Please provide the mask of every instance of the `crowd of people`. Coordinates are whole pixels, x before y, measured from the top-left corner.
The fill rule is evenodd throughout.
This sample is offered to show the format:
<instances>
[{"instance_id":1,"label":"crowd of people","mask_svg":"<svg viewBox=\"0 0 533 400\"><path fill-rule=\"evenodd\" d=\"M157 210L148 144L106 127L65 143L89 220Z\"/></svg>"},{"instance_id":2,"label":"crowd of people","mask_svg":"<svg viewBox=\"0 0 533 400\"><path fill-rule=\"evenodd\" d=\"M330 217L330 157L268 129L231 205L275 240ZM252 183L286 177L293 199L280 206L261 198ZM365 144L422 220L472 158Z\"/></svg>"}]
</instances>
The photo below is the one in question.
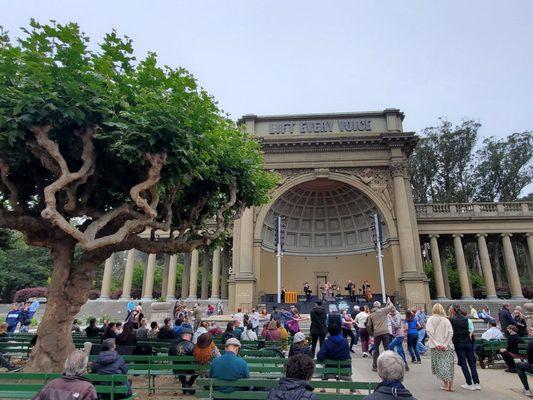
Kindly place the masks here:
<instances>
[{"instance_id":1,"label":"crowd of people","mask_svg":"<svg viewBox=\"0 0 533 400\"><path fill-rule=\"evenodd\" d=\"M369 399L387 399L387 393L403 393L403 398L414 398L402 384L405 371L409 371L409 365L422 363L421 355L429 353L432 373L442 382L441 391L454 392L454 366L457 361L466 382L459 387L471 391L482 390L476 362L484 363L474 345L474 326L472 319L481 319L488 325L481 338L485 340L507 340L507 344L500 349L500 357L507 365L507 373L517 373L524 386L524 394L532 396L527 380L527 373L533 372L533 341L528 342L527 360L516 362L526 357L519 354L519 346L528 332L521 308L510 310L509 304L504 304L498 315L499 326L487 307L479 312L472 306L469 312L457 305L450 306L446 311L441 304L435 304L429 317L422 306L406 311L404 317L389 300L383 305L377 301L364 307L354 306L352 310L331 308L327 313L321 301L317 301L310 314L310 343L300 328L300 322L305 319L294 306L288 308L274 307L270 314L253 308L246 313L240 307L223 329L215 322L208 322L205 318L212 310L202 310L197 304L190 309L178 301L173 310L173 318L166 318L161 326L155 321L148 324L140 305L130 307L124 322L105 322L99 327L93 318L84 330L87 337L101 337L101 350L90 368L94 373L115 374L127 373L127 365L116 350L117 346L137 346L139 341L154 339L171 341L168 355L191 355L199 365L211 365L205 376L231 381L249 377L248 367L244 359L238 356L242 345L262 339L273 342L280 346L280 352L289 359L285 370L286 376L269 395L269 399L291 398L281 394L289 392L299 393L300 398L315 398L308 383L315 367L315 361L333 360L350 362L345 364L347 374L336 377L351 382L351 362L355 347L361 342L361 356L372 358L372 370L377 372L383 381ZM199 374L176 370L183 393L194 393L193 385ZM61 384L71 383L83 386L83 382L65 375ZM10 325L6 322L0 326L0 335L9 335ZM70 364L79 363L83 367L82 357L78 354L67 360ZM214 336L219 336L225 351L221 354L214 341ZM0 357L0 363L11 370L11 366ZM46 390L55 390L52 385L47 385ZM224 392L237 388L223 387ZM128 382L128 394L132 387ZM288 337L292 337L290 347Z\"/></svg>"}]
</instances>

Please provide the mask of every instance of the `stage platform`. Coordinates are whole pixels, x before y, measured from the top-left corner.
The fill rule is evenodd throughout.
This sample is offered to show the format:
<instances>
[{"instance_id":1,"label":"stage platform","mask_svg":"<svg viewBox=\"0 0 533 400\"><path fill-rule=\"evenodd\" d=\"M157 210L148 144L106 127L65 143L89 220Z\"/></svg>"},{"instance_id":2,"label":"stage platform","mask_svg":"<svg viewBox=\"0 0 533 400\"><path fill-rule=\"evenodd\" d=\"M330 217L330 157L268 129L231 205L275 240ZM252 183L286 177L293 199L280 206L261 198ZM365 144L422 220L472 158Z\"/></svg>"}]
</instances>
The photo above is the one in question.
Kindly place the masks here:
<instances>
[{"instance_id":1,"label":"stage platform","mask_svg":"<svg viewBox=\"0 0 533 400\"><path fill-rule=\"evenodd\" d=\"M299 295L297 303L279 303L275 301L275 295L264 295L261 303L264 304L268 312L272 312L274 306L288 310L291 306L295 306L301 314L309 314L319 299L317 296L311 296L309 300L307 300L305 295ZM363 298L359 296L356 296L356 301L351 301L349 296L338 296L332 301L321 300L323 306L328 313L334 305L340 312L344 307L351 311L355 305L357 305L362 308L364 305L368 305L371 309L374 301L382 301L382 296L378 293L372 295L372 299L369 303ZM394 297L391 297L391 301L394 301Z\"/></svg>"}]
</instances>

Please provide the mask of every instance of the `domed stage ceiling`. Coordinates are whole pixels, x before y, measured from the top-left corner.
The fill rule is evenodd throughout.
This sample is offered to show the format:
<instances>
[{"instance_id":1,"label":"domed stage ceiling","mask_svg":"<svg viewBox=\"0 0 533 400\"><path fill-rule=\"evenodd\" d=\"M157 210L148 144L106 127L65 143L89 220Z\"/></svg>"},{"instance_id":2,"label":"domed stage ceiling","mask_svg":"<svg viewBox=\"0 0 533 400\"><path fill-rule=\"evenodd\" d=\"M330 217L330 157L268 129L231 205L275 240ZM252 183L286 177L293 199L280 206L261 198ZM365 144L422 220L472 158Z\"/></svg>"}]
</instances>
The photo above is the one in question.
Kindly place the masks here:
<instances>
[{"instance_id":1,"label":"domed stage ceiling","mask_svg":"<svg viewBox=\"0 0 533 400\"><path fill-rule=\"evenodd\" d=\"M375 205L361 192L346 183L325 179L319 179L307 182L290 189L277 199L268 212L262 230L262 245L265 250L274 251L274 238L275 220L278 215L282 217L285 230L284 254L305 255L324 255L361 253L374 251L373 230L373 214L377 212ZM383 225L384 239L388 237L386 227Z\"/></svg>"}]
</instances>

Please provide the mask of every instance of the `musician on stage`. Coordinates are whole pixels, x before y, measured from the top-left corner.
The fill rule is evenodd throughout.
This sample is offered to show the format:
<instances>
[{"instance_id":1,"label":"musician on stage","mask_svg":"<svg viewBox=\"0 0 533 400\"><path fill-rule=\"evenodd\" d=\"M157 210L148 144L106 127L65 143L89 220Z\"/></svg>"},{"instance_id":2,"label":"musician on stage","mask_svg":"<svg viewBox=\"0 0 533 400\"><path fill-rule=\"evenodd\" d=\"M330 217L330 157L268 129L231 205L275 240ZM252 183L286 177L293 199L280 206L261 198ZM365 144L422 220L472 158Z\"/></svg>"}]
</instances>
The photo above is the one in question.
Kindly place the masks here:
<instances>
[{"instance_id":1,"label":"musician on stage","mask_svg":"<svg viewBox=\"0 0 533 400\"><path fill-rule=\"evenodd\" d=\"M312 290L310 290L310 286L308 282L306 282L304 283L303 292L305 293L306 297L306 301L309 302L311 298L311 296Z\"/></svg>"},{"instance_id":2,"label":"musician on stage","mask_svg":"<svg viewBox=\"0 0 533 400\"><path fill-rule=\"evenodd\" d=\"M355 285L351 282L353 281L349 280L347 285L345 289L348 291L350 299L351 302L355 302Z\"/></svg>"},{"instance_id":3,"label":"musician on stage","mask_svg":"<svg viewBox=\"0 0 533 400\"><path fill-rule=\"evenodd\" d=\"M281 292L281 303L285 303L285 295L286 291L284 286L283 285Z\"/></svg>"},{"instance_id":4,"label":"musician on stage","mask_svg":"<svg viewBox=\"0 0 533 400\"><path fill-rule=\"evenodd\" d=\"M363 292L363 296L365 297L366 302L371 302L372 300L372 293L370 287L370 285L367 280L364 280L362 287Z\"/></svg>"}]
</instances>

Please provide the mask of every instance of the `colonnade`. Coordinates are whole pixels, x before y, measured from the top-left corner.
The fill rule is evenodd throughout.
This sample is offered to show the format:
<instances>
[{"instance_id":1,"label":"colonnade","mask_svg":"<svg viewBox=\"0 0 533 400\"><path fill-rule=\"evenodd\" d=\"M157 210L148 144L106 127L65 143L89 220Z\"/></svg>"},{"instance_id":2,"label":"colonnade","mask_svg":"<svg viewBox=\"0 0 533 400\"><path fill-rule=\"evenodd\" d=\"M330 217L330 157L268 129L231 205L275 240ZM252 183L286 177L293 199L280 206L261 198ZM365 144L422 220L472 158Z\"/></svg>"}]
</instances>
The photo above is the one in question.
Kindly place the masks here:
<instances>
[{"instance_id":1,"label":"colonnade","mask_svg":"<svg viewBox=\"0 0 533 400\"><path fill-rule=\"evenodd\" d=\"M531 262L533 262L533 233L519 234L506 232L496 235L492 234L491 239L495 239L500 241L502 246L505 268L509 286L509 290L512 298L522 300L523 297L518 269L512 244L512 239L522 236L526 237L529 254ZM487 300L494 300L498 299L492 266L487 245L487 233L480 232L474 235L469 235L469 239L475 239L477 243L477 249L482 272L485 284ZM446 285L446 271L443 270L443 258L439 248L439 241L450 238L437 234L429 234L430 242L431 256L434 273L436 294L437 300L445 300L449 298L449 286ZM465 257L463 243L466 236L460 233L456 233L451 235L461 291L462 300L473 300L473 291L469 272Z\"/></svg>"},{"instance_id":2,"label":"colonnade","mask_svg":"<svg viewBox=\"0 0 533 400\"><path fill-rule=\"evenodd\" d=\"M190 253L184 253L184 268L182 276L181 299L190 301L199 300L207 300L216 301L220 299L227 299L228 289L229 262L227 252L223 249L219 247L212 249L206 248L200 253L200 249L195 249ZM161 291L161 296L167 301L175 301L178 254L165 255L165 260ZM148 254L147 262L145 263L144 270L141 301L153 301L154 282L156 266L156 254ZM122 290L121 300L127 300L131 299L133 276L137 250L131 249L127 254ZM112 279L115 254L112 254L105 263L100 296L101 300L109 299ZM201 265L202 277L200 294L197 289L200 264L200 258L202 263ZM211 289L209 285L209 278L211 272Z\"/></svg>"}]
</instances>

